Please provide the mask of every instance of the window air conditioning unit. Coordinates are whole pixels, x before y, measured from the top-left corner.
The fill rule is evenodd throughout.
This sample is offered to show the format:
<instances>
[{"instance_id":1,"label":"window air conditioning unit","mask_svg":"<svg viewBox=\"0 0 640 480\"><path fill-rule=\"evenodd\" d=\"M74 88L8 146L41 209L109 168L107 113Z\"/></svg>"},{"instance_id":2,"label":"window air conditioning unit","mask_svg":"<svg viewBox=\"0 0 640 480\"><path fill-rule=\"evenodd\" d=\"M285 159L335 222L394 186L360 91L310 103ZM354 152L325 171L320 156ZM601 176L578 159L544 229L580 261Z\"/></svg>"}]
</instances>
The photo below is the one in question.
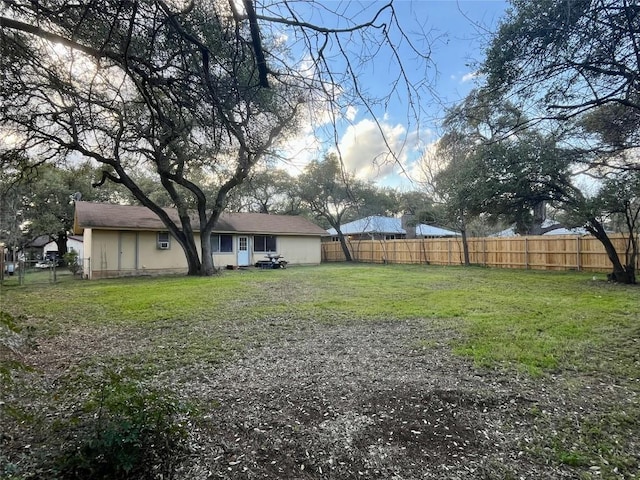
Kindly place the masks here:
<instances>
[{"instance_id":1,"label":"window air conditioning unit","mask_svg":"<svg viewBox=\"0 0 640 480\"><path fill-rule=\"evenodd\" d=\"M169 249L169 242L159 242L158 244L158 248L161 249Z\"/></svg>"}]
</instances>

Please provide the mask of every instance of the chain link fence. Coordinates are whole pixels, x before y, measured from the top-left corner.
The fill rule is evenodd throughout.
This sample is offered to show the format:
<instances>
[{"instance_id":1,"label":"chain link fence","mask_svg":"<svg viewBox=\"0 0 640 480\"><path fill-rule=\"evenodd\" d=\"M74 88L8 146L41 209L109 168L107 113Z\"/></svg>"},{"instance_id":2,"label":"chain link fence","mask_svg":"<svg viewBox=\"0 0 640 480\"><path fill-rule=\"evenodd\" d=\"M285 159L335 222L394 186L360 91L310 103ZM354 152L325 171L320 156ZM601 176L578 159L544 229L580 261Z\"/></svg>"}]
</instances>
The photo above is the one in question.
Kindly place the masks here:
<instances>
[{"instance_id":1,"label":"chain link fence","mask_svg":"<svg viewBox=\"0 0 640 480\"><path fill-rule=\"evenodd\" d=\"M0 282L5 287L26 285L47 284L56 284L60 282L83 278L82 270L74 272L75 269L60 263L51 261L47 262L9 261L3 262L0 274Z\"/></svg>"}]
</instances>

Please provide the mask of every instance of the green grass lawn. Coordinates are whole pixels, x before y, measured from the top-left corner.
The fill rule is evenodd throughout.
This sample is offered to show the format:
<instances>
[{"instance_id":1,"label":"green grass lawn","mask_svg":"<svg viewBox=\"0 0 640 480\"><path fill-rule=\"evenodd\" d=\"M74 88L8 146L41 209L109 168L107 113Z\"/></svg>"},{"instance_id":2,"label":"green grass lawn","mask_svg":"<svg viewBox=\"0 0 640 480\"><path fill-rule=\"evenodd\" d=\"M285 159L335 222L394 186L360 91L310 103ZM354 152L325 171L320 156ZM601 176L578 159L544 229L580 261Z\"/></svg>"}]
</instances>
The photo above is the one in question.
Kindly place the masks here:
<instances>
[{"instance_id":1,"label":"green grass lawn","mask_svg":"<svg viewBox=\"0 0 640 480\"><path fill-rule=\"evenodd\" d=\"M573 379L583 385L586 379L606 379L607 385L639 395L640 302L637 287L607 283L604 275L452 267L346 264L327 264L319 266L271 270L226 271L211 278L168 277L88 281L61 274L53 284L47 272L28 273L22 286L15 277L6 278L0 291L0 413L11 428L12 450L5 456L0 450L0 480L23 480L34 467L50 473L74 470L77 475L48 478L83 478L78 472L105 467L105 454L116 455L106 463L126 469L99 478L138 478L130 465L161 464L163 458L171 459L188 434L185 419L204 406L184 406L174 398L182 375L202 365L216 369L250 348L280 346L306 332L372 324L377 330L401 321L418 327L409 349L438 351L439 347L471 361L477 370L543 383L557 374L568 380L564 388L571 389ZM525 406L519 421L530 425L537 439L521 447L536 461L583 469L578 478L590 478L591 465L597 465L600 478L628 478L639 470L633 438L637 438L640 407L625 397L625 407L605 403L596 411L550 413ZM137 458L117 457L135 445ZM31 455L23 456L23 443L33 445Z\"/></svg>"},{"instance_id":2,"label":"green grass lawn","mask_svg":"<svg viewBox=\"0 0 640 480\"><path fill-rule=\"evenodd\" d=\"M316 267L291 268L284 271L230 271L211 278L138 278L86 281L61 276L57 284L26 282L26 286L18 286L16 278L7 280L2 288L2 309L16 318L31 318L30 325L39 335L51 335L82 326L116 326L120 328L165 329L178 334L196 324L214 333L221 324L261 319L286 318L296 322L341 322L379 320L429 319L457 332L455 350L483 365L502 363L537 374L558 369L599 370L616 371L623 375L634 373L625 361L638 347L632 340L640 336L640 302L637 287L608 284L601 275L452 267L395 266L333 264ZM192 352L185 352L183 361L193 361ZM246 339L239 338L234 346L240 348ZM196 343L190 347L198 351L203 348ZM227 354L227 348L213 356Z\"/></svg>"}]
</instances>

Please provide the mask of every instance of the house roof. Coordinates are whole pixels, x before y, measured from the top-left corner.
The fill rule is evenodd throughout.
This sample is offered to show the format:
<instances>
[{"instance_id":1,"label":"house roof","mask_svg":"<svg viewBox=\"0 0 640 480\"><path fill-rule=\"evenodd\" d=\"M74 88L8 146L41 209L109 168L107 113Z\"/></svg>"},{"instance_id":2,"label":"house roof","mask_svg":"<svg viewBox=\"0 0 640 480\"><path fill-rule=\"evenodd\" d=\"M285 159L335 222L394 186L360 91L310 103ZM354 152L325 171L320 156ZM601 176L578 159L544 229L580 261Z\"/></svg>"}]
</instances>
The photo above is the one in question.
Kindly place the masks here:
<instances>
[{"instance_id":1,"label":"house roof","mask_svg":"<svg viewBox=\"0 0 640 480\"><path fill-rule=\"evenodd\" d=\"M416 235L421 236L431 237L450 236L459 236L462 235L458 232L452 231L431 225L421 224L416 225Z\"/></svg>"},{"instance_id":2,"label":"house roof","mask_svg":"<svg viewBox=\"0 0 640 480\"><path fill-rule=\"evenodd\" d=\"M377 216L371 216L341 225L341 232L346 235L365 234L406 234L406 230L402 226L401 218ZM416 227L416 235L423 236L456 236L460 233L429 225L419 223ZM326 231L330 235L337 235L337 231L333 228Z\"/></svg>"},{"instance_id":3,"label":"house roof","mask_svg":"<svg viewBox=\"0 0 640 480\"><path fill-rule=\"evenodd\" d=\"M559 225L556 221L549 219L545 219L542 224L542 228L548 228L558 224L558 227L547 231L542 234L547 236L560 235L586 235L588 234L587 230L581 227L571 228L566 228ZM489 237L511 237L520 236L515 231L515 225L491 235Z\"/></svg>"},{"instance_id":4,"label":"house roof","mask_svg":"<svg viewBox=\"0 0 640 480\"><path fill-rule=\"evenodd\" d=\"M341 230L343 234L348 235L367 233L402 234L407 233L402 229L400 219L396 218L379 216L370 216L341 225ZM331 235L337 235L336 229L332 228L326 231Z\"/></svg>"},{"instance_id":5,"label":"house roof","mask_svg":"<svg viewBox=\"0 0 640 480\"><path fill-rule=\"evenodd\" d=\"M166 227L155 213L143 206L133 206L101 203L81 202L76 202L74 228L74 233L80 234L85 228L119 230L141 230L164 231ZM221 233L273 234L285 235L325 236L327 232L304 217L253 213L223 213L214 227L213 231ZM164 208L170 218L179 224L177 209ZM200 230L197 218L192 218L192 228L196 231Z\"/></svg>"},{"instance_id":6,"label":"house roof","mask_svg":"<svg viewBox=\"0 0 640 480\"><path fill-rule=\"evenodd\" d=\"M51 241L49 235L40 235L28 243L25 247L30 248L41 248L47 244Z\"/></svg>"},{"instance_id":7,"label":"house roof","mask_svg":"<svg viewBox=\"0 0 640 480\"><path fill-rule=\"evenodd\" d=\"M543 233L543 235L549 236L556 235L587 235L590 233L586 229L581 227L571 228L570 229L562 227L560 227Z\"/></svg>"}]
</instances>

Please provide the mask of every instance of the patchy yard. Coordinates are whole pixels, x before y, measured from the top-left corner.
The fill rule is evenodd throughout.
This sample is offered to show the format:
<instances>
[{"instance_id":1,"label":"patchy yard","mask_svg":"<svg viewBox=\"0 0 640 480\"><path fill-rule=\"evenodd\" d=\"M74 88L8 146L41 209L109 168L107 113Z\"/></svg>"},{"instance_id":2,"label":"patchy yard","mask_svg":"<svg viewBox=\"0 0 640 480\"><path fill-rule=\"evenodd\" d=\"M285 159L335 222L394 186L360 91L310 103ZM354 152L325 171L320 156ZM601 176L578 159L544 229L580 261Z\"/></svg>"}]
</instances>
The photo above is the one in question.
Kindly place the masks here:
<instances>
[{"instance_id":1,"label":"patchy yard","mask_svg":"<svg viewBox=\"0 0 640 480\"><path fill-rule=\"evenodd\" d=\"M50 286L33 299L33 292L17 288L4 291L11 316L3 316L2 369L0 478L81 478L91 470L93 478L226 478L401 479L638 478L640 453L640 328L637 292L633 287L612 286L584 275L409 267L325 266L315 269L229 273L221 278L76 282L53 292ZM114 442L94 431L143 434L138 430L107 429L107 410L113 416L153 423L156 443L145 439L147 470L99 471L87 445L90 439L111 450ZM110 460L126 466L134 460L116 455ZM164 413L160 421L147 413ZM41 312L40 302L51 307Z\"/></svg>"},{"instance_id":2,"label":"patchy yard","mask_svg":"<svg viewBox=\"0 0 640 480\"><path fill-rule=\"evenodd\" d=\"M184 378L200 378L180 385L187 396L220 405L206 414L198 443L204 450L187 468L189 477L206 478L210 471L214 478L378 478L401 479L424 478L578 478L581 473L599 478L602 468L600 457L584 450L578 430L589 429L614 412L637 411L638 393L609 378L582 377L569 373L535 379L509 372L474 368L472 362L452 355L448 345L452 333L431 327L427 321L381 322L295 331L275 343L250 349L243 357L209 373L200 368L185 372ZM629 461L629 470L623 465L606 468L608 477L637 474L637 427L630 423L618 432L619 438L596 439L607 443ZM415 348L416 338L433 340L430 348ZM560 443L565 445L557 458L549 454ZM577 429L573 438L567 427Z\"/></svg>"}]
</instances>

